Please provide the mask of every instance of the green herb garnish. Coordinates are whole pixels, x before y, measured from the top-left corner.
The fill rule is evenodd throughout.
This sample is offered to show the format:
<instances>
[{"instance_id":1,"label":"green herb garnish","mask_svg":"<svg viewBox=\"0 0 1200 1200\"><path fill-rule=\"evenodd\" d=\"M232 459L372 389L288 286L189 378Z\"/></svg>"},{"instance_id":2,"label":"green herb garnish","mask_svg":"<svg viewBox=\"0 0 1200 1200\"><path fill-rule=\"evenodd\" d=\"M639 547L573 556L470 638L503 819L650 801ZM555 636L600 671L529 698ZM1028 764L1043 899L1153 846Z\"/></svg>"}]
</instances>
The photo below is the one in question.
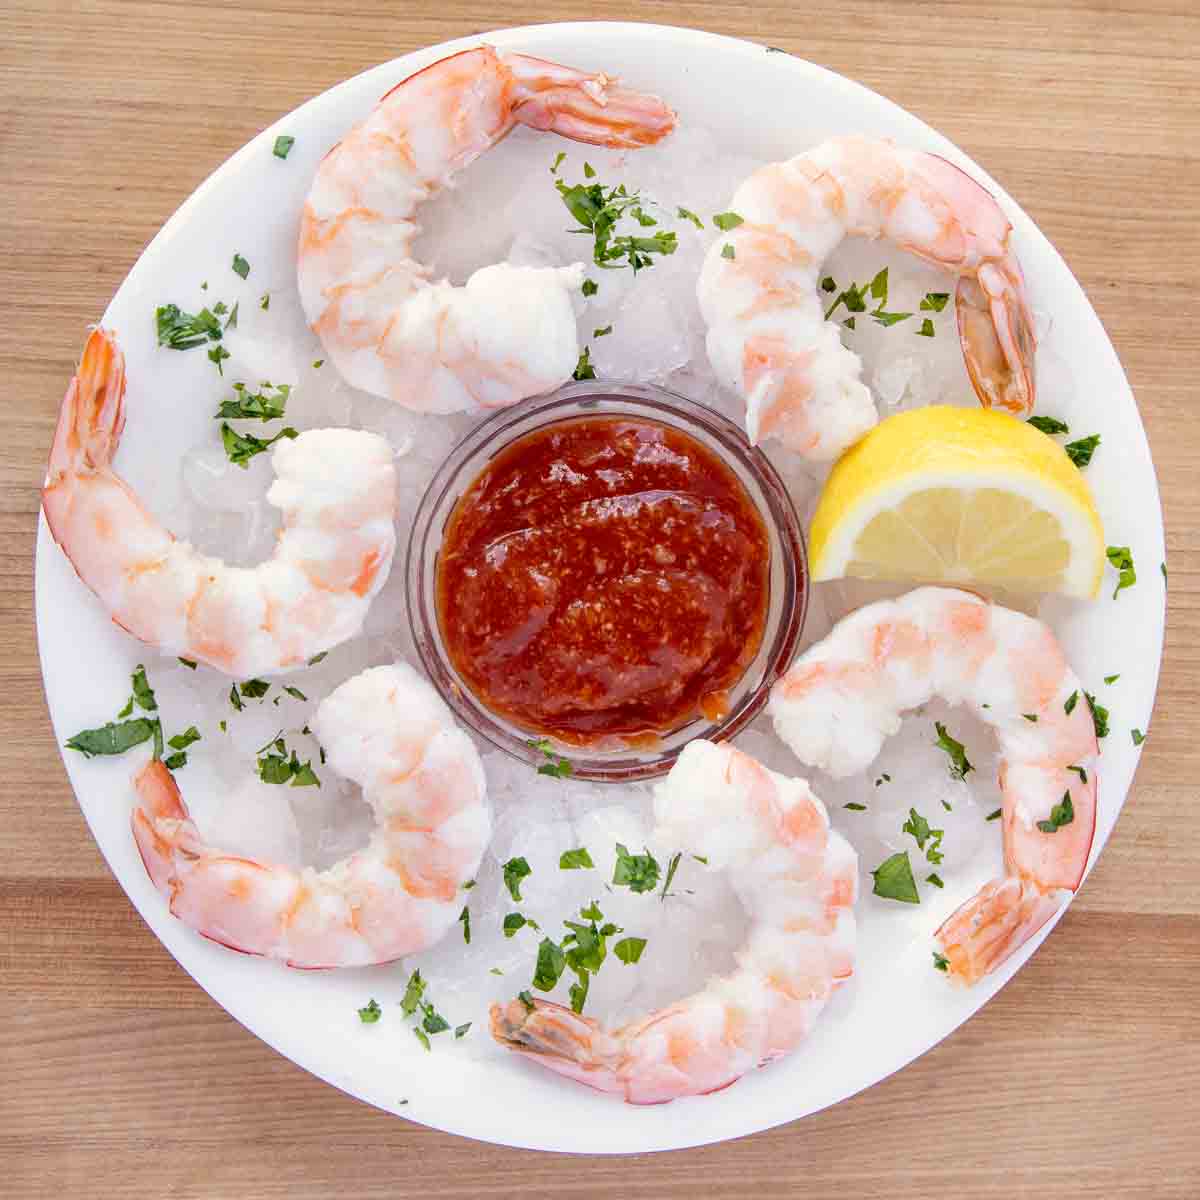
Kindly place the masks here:
<instances>
[{"instance_id":1,"label":"green herb garnish","mask_svg":"<svg viewBox=\"0 0 1200 1200\"><path fill-rule=\"evenodd\" d=\"M729 243L725 243L722 248L721 253L721 257L730 260L734 260L736 257L736 252L734 246Z\"/></svg>"},{"instance_id":2,"label":"green herb garnish","mask_svg":"<svg viewBox=\"0 0 1200 1200\"><path fill-rule=\"evenodd\" d=\"M364 1024L373 1024L379 1021L382 1015L382 1009L373 997L371 998L365 1006L357 1010L360 1021Z\"/></svg>"},{"instance_id":3,"label":"green herb garnish","mask_svg":"<svg viewBox=\"0 0 1200 1200\"><path fill-rule=\"evenodd\" d=\"M667 873L663 885L660 897L660 901L665 901L675 874L682 858L682 852L677 852L672 857L669 863Z\"/></svg>"},{"instance_id":4,"label":"green herb garnish","mask_svg":"<svg viewBox=\"0 0 1200 1200\"><path fill-rule=\"evenodd\" d=\"M1134 746L1139 746L1145 741L1145 735L1140 729L1135 728L1131 730L1131 738Z\"/></svg>"},{"instance_id":5,"label":"green herb garnish","mask_svg":"<svg viewBox=\"0 0 1200 1200\"><path fill-rule=\"evenodd\" d=\"M843 808L851 811L867 811L867 805L855 802L849 802L844 805Z\"/></svg>"},{"instance_id":6,"label":"green herb garnish","mask_svg":"<svg viewBox=\"0 0 1200 1200\"><path fill-rule=\"evenodd\" d=\"M1049 820L1042 820L1037 822L1037 828L1043 832L1053 834L1061 827L1073 822L1074 818L1073 803L1069 791L1064 794L1062 802L1052 807Z\"/></svg>"},{"instance_id":7,"label":"green herb garnish","mask_svg":"<svg viewBox=\"0 0 1200 1200\"><path fill-rule=\"evenodd\" d=\"M522 899L520 892L521 881L531 875L532 871L524 857L515 857L503 864L502 869L503 880L513 900L520 903Z\"/></svg>"},{"instance_id":8,"label":"green herb garnish","mask_svg":"<svg viewBox=\"0 0 1200 1200\"><path fill-rule=\"evenodd\" d=\"M559 867L564 870L577 869L592 869L594 864L587 849L581 846L580 848L564 851L560 856Z\"/></svg>"},{"instance_id":9,"label":"green herb garnish","mask_svg":"<svg viewBox=\"0 0 1200 1200\"><path fill-rule=\"evenodd\" d=\"M1109 710L1096 703L1094 695L1085 691L1084 696L1088 704L1093 719L1097 740L1106 737L1109 731Z\"/></svg>"},{"instance_id":10,"label":"green herb garnish","mask_svg":"<svg viewBox=\"0 0 1200 1200\"><path fill-rule=\"evenodd\" d=\"M933 965L935 969L944 972L948 972L949 960L947 957L936 951L933 951Z\"/></svg>"},{"instance_id":11,"label":"green herb garnish","mask_svg":"<svg viewBox=\"0 0 1200 1200\"><path fill-rule=\"evenodd\" d=\"M247 260L238 253L235 253L232 261L232 270L244 280L247 278L250 271L250 265Z\"/></svg>"},{"instance_id":12,"label":"green herb garnish","mask_svg":"<svg viewBox=\"0 0 1200 1200\"><path fill-rule=\"evenodd\" d=\"M183 351L203 345L207 341L219 341L222 336L222 328L216 315L206 307L196 314L186 313L173 303L156 308L156 323L158 344L174 350Z\"/></svg>"},{"instance_id":13,"label":"green herb garnish","mask_svg":"<svg viewBox=\"0 0 1200 1200\"><path fill-rule=\"evenodd\" d=\"M1088 466L1096 449L1101 441L1100 435L1094 434L1065 445L1064 450L1077 468L1082 469Z\"/></svg>"},{"instance_id":14,"label":"green herb garnish","mask_svg":"<svg viewBox=\"0 0 1200 1200\"><path fill-rule=\"evenodd\" d=\"M617 942L613 947L615 955L622 962L632 966L638 962L647 943L647 939L636 937L626 937Z\"/></svg>"},{"instance_id":15,"label":"green herb garnish","mask_svg":"<svg viewBox=\"0 0 1200 1200\"><path fill-rule=\"evenodd\" d=\"M624 845L616 843L617 856L612 883L618 886L628 886L635 894L653 891L657 884L660 871L659 864L649 851L642 855L631 855Z\"/></svg>"},{"instance_id":16,"label":"green herb garnish","mask_svg":"<svg viewBox=\"0 0 1200 1200\"><path fill-rule=\"evenodd\" d=\"M464 906L459 915L459 921L462 922L464 942L469 945L471 940L470 921L470 915L468 906Z\"/></svg>"},{"instance_id":17,"label":"green herb garnish","mask_svg":"<svg viewBox=\"0 0 1200 1200\"><path fill-rule=\"evenodd\" d=\"M1047 416L1034 416L1027 419L1028 423L1047 435L1065 434L1070 431L1067 424L1055 418Z\"/></svg>"},{"instance_id":18,"label":"green herb garnish","mask_svg":"<svg viewBox=\"0 0 1200 1200\"><path fill-rule=\"evenodd\" d=\"M227 423L223 422L221 428L222 442L228 458L234 464L246 468L251 459L270 448L273 444L283 438L294 439L298 436L298 431L288 426L269 439L261 439L253 435L236 433Z\"/></svg>"},{"instance_id":19,"label":"green herb garnish","mask_svg":"<svg viewBox=\"0 0 1200 1200\"><path fill-rule=\"evenodd\" d=\"M954 778L962 780L974 768L967 758L964 745L952 737L947 731L944 725L939 722L935 722L935 727L938 737L935 744L947 753L951 760L950 773Z\"/></svg>"},{"instance_id":20,"label":"green herb garnish","mask_svg":"<svg viewBox=\"0 0 1200 1200\"><path fill-rule=\"evenodd\" d=\"M577 381L594 380L596 376L594 368L590 362L590 347L585 347L579 357L575 368L572 374L572 378Z\"/></svg>"},{"instance_id":21,"label":"green herb garnish","mask_svg":"<svg viewBox=\"0 0 1200 1200\"><path fill-rule=\"evenodd\" d=\"M264 422L283 417L291 389L290 385L281 385L274 387L268 383L263 383L261 392L250 392L244 383L232 384L236 397L221 402L215 417L221 419L256 419Z\"/></svg>"},{"instance_id":22,"label":"green herb garnish","mask_svg":"<svg viewBox=\"0 0 1200 1200\"><path fill-rule=\"evenodd\" d=\"M691 221L697 229L704 229L703 221L699 218L697 214L681 206L677 208L677 217L683 219Z\"/></svg>"},{"instance_id":23,"label":"green herb garnish","mask_svg":"<svg viewBox=\"0 0 1200 1200\"><path fill-rule=\"evenodd\" d=\"M919 305L920 311L932 311L939 312L943 311L949 299L949 293L935 292L929 292L924 296Z\"/></svg>"},{"instance_id":24,"label":"green herb garnish","mask_svg":"<svg viewBox=\"0 0 1200 1200\"><path fill-rule=\"evenodd\" d=\"M1136 582L1136 573L1130 548L1126 546L1118 547L1110 546L1105 549L1109 563L1119 572L1118 582L1113 594L1114 600L1122 589L1133 586Z\"/></svg>"},{"instance_id":25,"label":"green herb garnish","mask_svg":"<svg viewBox=\"0 0 1200 1200\"><path fill-rule=\"evenodd\" d=\"M734 212L725 212L714 215L712 219L714 225L719 229L724 232L728 231L739 226L744 223L744 219L738 214Z\"/></svg>"},{"instance_id":26,"label":"green herb garnish","mask_svg":"<svg viewBox=\"0 0 1200 1200\"><path fill-rule=\"evenodd\" d=\"M273 153L275 157L286 160L295 142L295 138L288 135L278 135L275 140L273 146Z\"/></svg>"},{"instance_id":27,"label":"green herb garnish","mask_svg":"<svg viewBox=\"0 0 1200 1200\"><path fill-rule=\"evenodd\" d=\"M871 872L874 880L873 893L882 898L895 900L907 903L920 903L920 898L912 871L907 852L898 852L887 859Z\"/></svg>"},{"instance_id":28,"label":"green herb garnish","mask_svg":"<svg viewBox=\"0 0 1200 1200\"><path fill-rule=\"evenodd\" d=\"M920 327L916 332L917 336L935 337L935 328L931 319L925 318Z\"/></svg>"}]
</instances>

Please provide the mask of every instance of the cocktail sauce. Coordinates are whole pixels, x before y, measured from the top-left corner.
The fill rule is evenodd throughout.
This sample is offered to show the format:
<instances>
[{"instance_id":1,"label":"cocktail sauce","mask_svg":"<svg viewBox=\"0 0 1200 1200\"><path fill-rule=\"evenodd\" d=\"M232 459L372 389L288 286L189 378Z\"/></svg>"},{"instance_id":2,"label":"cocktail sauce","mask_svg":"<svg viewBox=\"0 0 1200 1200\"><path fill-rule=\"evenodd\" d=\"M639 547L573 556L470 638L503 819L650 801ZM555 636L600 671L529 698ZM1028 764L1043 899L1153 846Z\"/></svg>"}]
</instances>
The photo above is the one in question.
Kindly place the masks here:
<instances>
[{"instance_id":1,"label":"cocktail sauce","mask_svg":"<svg viewBox=\"0 0 1200 1200\"><path fill-rule=\"evenodd\" d=\"M438 620L453 667L485 706L531 732L578 745L647 744L701 715L712 721L724 715L731 689L757 653L765 625L769 586L769 542L761 516L735 473L700 441L671 426L636 417L575 417L543 427L505 446L464 493L447 523L437 569Z\"/></svg>"}]
</instances>

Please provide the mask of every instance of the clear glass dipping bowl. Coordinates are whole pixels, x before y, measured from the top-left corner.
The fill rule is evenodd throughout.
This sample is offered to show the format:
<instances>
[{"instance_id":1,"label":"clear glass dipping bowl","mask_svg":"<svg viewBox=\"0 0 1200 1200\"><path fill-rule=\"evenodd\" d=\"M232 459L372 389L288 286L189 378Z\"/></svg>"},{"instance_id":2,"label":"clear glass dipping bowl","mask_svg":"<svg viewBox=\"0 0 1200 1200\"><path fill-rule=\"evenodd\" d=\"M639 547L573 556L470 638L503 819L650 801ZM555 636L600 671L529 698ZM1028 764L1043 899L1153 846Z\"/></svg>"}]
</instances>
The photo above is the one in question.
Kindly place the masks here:
<instances>
[{"instance_id":1,"label":"clear glass dipping bowl","mask_svg":"<svg viewBox=\"0 0 1200 1200\"><path fill-rule=\"evenodd\" d=\"M729 739L743 729L765 705L771 685L786 669L795 653L806 613L808 590L806 553L800 522L782 481L762 452L749 444L743 431L716 411L656 386L589 381L568 384L550 395L503 410L479 425L452 451L433 478L419 506L409 540L406 565L407 604L416 648L429 677L460 720L481 737L517 758L537 765L547 760L527 743L538 736L486 708L456 671L445 646L438 621L436 584L438 557L444 531L457 502L497 453L515 440L547 424L580 416L632 417L655 421L675 428L701 442L736 474L758 511L768 535L770 559L768 609L759 652L729 694L729 714L716 722L699 717L663 736L654 748L597 749L557 743L554 748L569 759L574 777L613 782L651 778L667 772L687 742L696 738Z\"/></svg>"}]
</instances>

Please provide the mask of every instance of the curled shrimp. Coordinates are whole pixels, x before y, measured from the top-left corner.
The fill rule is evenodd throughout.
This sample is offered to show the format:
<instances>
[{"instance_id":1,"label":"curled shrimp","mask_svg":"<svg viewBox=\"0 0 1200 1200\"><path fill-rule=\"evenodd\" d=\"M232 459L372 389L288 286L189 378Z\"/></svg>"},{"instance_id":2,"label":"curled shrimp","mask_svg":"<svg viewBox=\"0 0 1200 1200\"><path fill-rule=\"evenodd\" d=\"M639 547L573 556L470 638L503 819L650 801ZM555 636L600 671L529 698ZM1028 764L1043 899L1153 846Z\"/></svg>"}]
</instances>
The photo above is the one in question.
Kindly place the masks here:
<instances>
[{"instance_id":1,"label":"curled shrimp","mask_svg":"<svg viewBox=\"0 0 1200 1200\"><path fill-rule=\"evenodd\" d=\"M851 976L854 965L858 857L846 841L830 828L825 807L803 780L779 776L731 746L698 740L688 744L665 780L655 788L656 836L707 859L710 869L726 869L751 919L747 944L736 954L737 970L687 998L610 1033L594 1020L551 1002L518 1000L491 1008L491 1031L498 1042L558 1073L636 1104L653 1104L724 1089L750 1070L788 1054L807 1036L835 988Z\"/></svg>"},{"instance_id":2,"label":"curled shrimp","mask_svg":"<svg viewBox=\"0 0 1200 1200\"><path fill-rule=\"evenodd\" d=\"M277 443L271 455L276 477L266 498L282 511L282 527L273 557L254 568L233 567L201 553L160 525L111 465L124 427L125 360L112 334L97 328L90 336L62 405L41 500L49 529L79 575L122 629L167 654L202 662L241 678L303 666L311 657L358 634L371 601L387 578L395 548L393 452L388 442L375 434L341 429L312 430Z\"/></svg>"},{"instance_id":3,"label":"curled shrimp","mask_svg":"<svg viewBox=\"0 0 1200 1200\"><path fill-rule=\"evenodd\" d=\"M842 344L838 326L826 320L818 284L824 262L845 236L885 237L907 251L959 277L956 298L959 336L971 381L981 403L1022 415L1032 410L1035 398L1033 363L1036 344L1022 273L1011 243L1011 225L992 195L959 169L938 156L859 136L835 137L790 160L764 166L741 184L729 205L744 221L711 246L698 282L698 299L706 322L708 355L720 380L745 398L750 441L776 437L797 453L816 460L832 460L878 422L871 394L861 380L861 359Z\"/></svg>"},{"instance_id":4,"label":"curled shrimp","mask_svg":"<svg viewBox=\"0 0 1200 1200\"><path fill-rule=\"evenodd\" d=\"M927 586L894 600L869 605L843 619L823 641L810 648L773 687L769 708L779 735L802 762L841 777L867 769L886 739L900 729L901 714L938 696L952 704L963 704L997 733L1002 754L1000 771L1005 872L952 914L935 934L951 976L971 984L996 968L1050 919L1083 880L1096 823L1098 744L1089 702L1052 632L1040 621L954 589Z\"/></svg>"},{"instance_id":5,"label":"curled shrimp","mask_svg":"<svg viewBox=\"0 0 1200 1200\"><path fill-rule=\"evenodd\" d=\"M342 684L320 703L311 725L332 769L359 784L378 821L368 846L323 871L296 869L230 854L206 843L191 818L172 774L156 759L135 778L139 802L132 815L133 836L152 882L167 900L172 914L205 936L238 951L275 958L297 968L355 967L387 962L430 946L454 924L461 905L460 888L476 871L491 833L483 771L477 752L433 687L405 663L370 669Z\"/></svg>"},{"instance_id":6,"label":"curled shrimp","mask_svg":"<svg viewBox=\"0 0 1200 1200\"><path fill-rule=\"evenodd\" d=\"M428 279L428 270L412 257L417 207L519 124L601 146L632 148L655 143L674 129L674 113L656 97L621 87L612 79L519 54L503 54L482 46L444 58L398 84L321 162L303 212L298 253L299 289L306 316L342 375L355 386L420 411L443 413L505 406L557 386L572 376L579 350L570 293L582 283L583 268L522 268L500 263L476 271L462 288Z\"/></svg>"}]
</instances>

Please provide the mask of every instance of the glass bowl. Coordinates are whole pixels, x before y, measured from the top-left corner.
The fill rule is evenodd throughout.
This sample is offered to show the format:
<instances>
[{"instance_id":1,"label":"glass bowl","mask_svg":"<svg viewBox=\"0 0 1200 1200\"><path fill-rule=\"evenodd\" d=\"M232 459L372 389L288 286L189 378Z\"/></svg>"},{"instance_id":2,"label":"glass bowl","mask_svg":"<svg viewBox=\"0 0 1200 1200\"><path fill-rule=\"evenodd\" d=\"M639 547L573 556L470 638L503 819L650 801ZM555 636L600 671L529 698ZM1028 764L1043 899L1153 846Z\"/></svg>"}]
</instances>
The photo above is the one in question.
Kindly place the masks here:
<instances>
[{"instance_id":1,"label":"glass bowl","mask_svg":"<svg viewBox=\"0 0 1200 1200\"><path fill-rule=\"evenodd\" d=\"M667 773L686 743L696 738L730 739L754 719L767 700L770 687L787 668L796 650L806 613L808 590L806 553L800 523L784 485L763 452L749 444L743 431L716 411L658 386L589 381L571 383L544 397L503 410L481 423L452 451L433 478L419 506L409 540L406 565L406 590L409 615L416 648L427 674L460 720L489 743L535 766L547 761L529 742L540 737L485 707L455 669L444 644L437 613L437 565L443 534L456 504L496 454L519 438L549 423L581 416L633 417L660 422L698 440L734 472L759 514L769 539L769 586L766 618L758 653L729 692L728 714L716 721L698 717L662 736L653 747L599 749L550 741L555 751L569 758L574 778L616 782L650 778Z\"/></svg>"}]
</instances>

